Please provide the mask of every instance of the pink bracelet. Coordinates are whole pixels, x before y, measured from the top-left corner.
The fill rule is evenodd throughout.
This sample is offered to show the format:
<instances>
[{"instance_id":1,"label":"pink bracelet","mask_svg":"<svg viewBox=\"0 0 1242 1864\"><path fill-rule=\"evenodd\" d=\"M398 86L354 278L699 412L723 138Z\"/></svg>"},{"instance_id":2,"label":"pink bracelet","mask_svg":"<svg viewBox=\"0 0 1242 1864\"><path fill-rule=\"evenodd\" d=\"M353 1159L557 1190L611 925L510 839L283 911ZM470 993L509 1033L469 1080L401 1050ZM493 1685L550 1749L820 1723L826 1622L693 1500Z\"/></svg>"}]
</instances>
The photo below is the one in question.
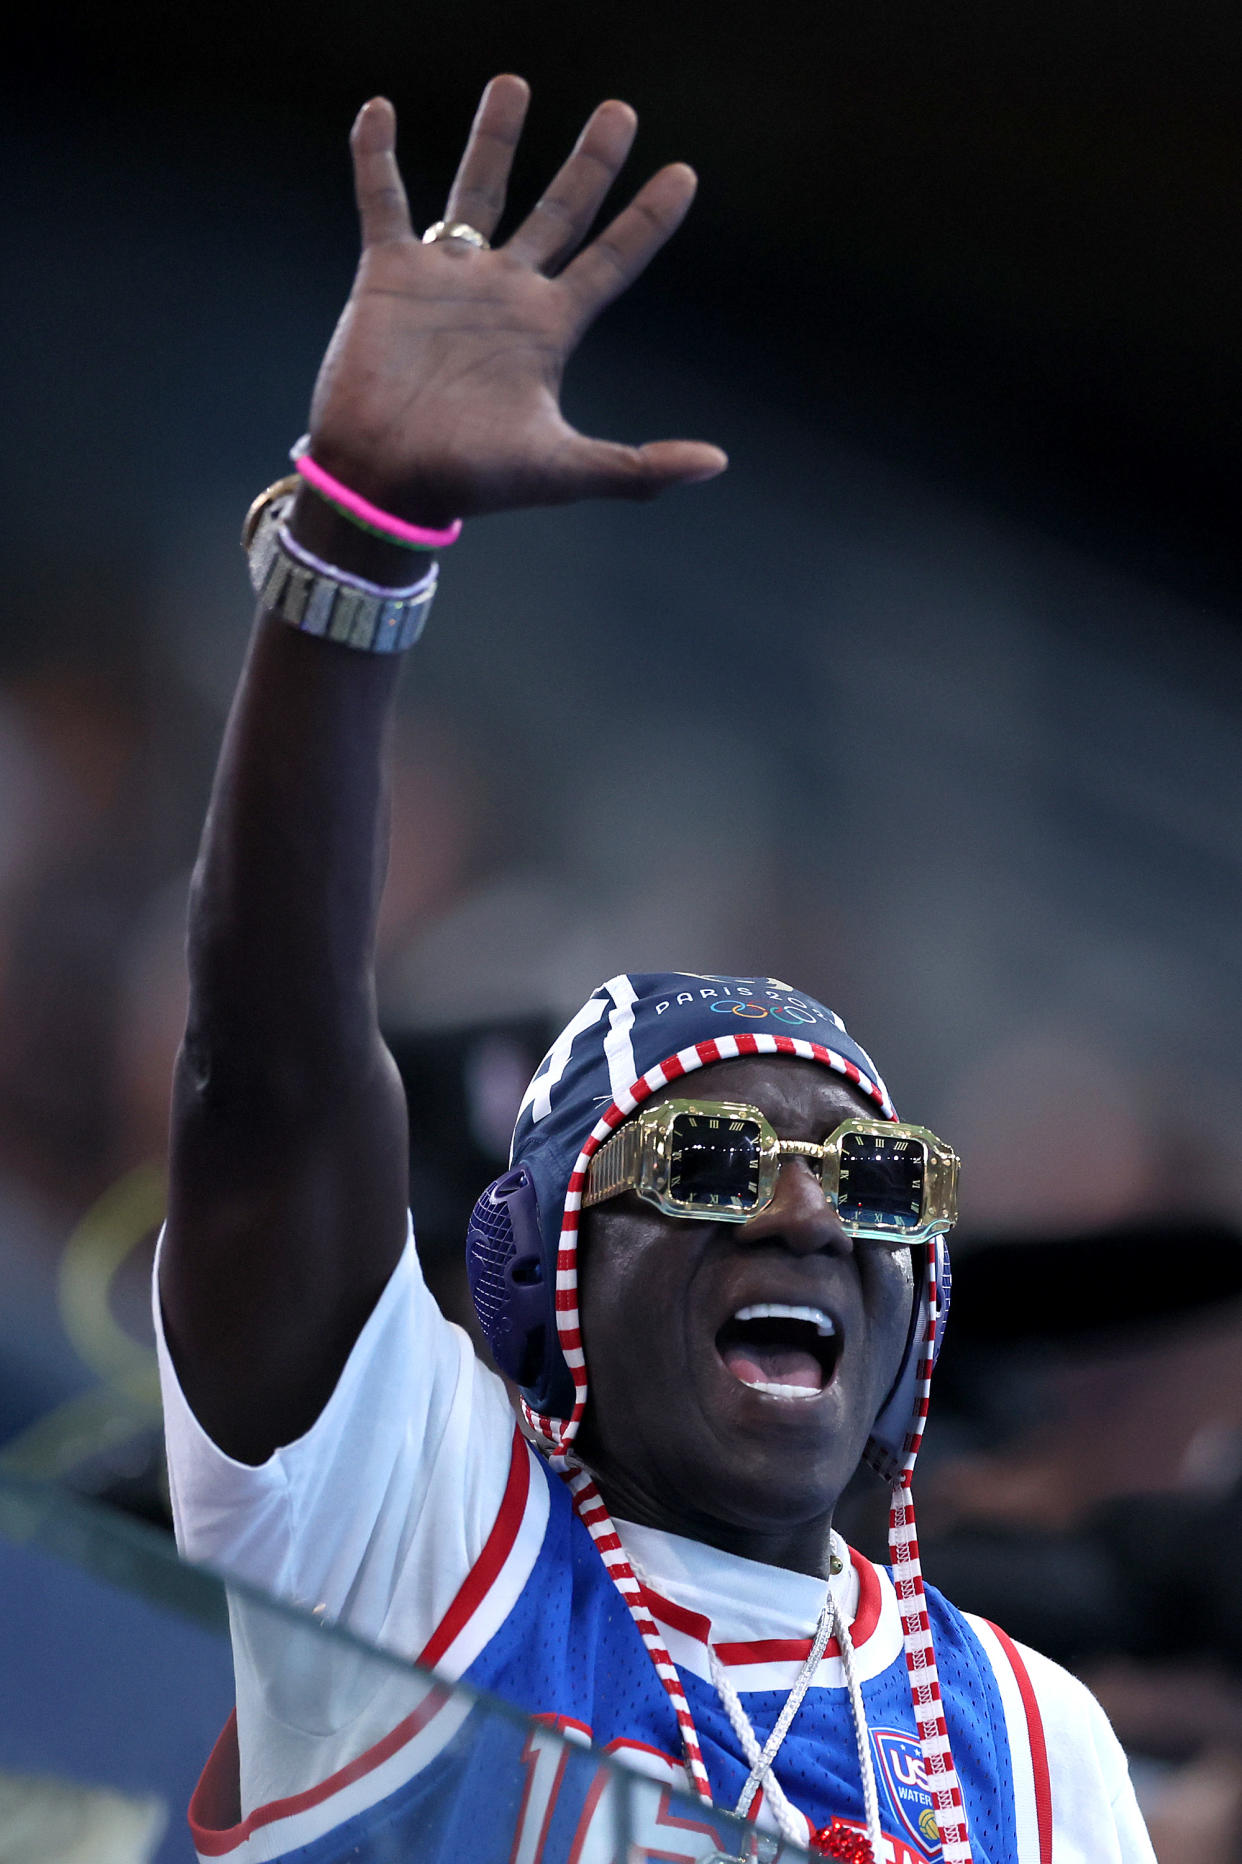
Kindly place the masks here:
<instances>
[{"instance_id":1,"label":"pink bracelet","mask_svg":"<svg viewBox=\"0 0 1242 1864\"><path fill-rule=\"evenodd\" d=\"M417 526L384 511L345 486L312 460L305 449L309 437L303 437L290 452L298 472L314 489L345 516L364 529L407 547L419 549L436 549L449 547L461 534L462 522L459 518L442 529Z\"/></svg>"}]
</instances>

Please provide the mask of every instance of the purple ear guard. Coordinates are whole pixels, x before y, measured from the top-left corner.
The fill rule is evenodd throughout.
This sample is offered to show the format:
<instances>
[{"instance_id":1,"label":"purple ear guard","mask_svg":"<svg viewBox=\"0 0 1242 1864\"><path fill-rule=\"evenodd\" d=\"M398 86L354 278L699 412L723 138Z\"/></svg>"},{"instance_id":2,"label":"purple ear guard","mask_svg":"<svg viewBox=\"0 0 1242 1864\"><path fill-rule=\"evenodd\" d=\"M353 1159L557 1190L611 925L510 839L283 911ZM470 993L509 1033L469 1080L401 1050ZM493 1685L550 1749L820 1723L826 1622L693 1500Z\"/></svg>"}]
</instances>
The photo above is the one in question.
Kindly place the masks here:
<instances>
[{"instance_id":1,"label":"purple ear guard","mask_svg":"<svg viewBox=\"0 0 1242 1864\"><path fill-rule=\"evenodd\" d=\"M890 1484L901 1476L907 1442L918 1416L924 1337L927 1257L924 1249L919 1252L912 1319L903 1360L896 1379L876 1419L864 1451L864 1461ZM951 1274L948 1247L943 1236L936 1236L931 1244L935 1252L937 1297L932 1367L939 1356L950 1304Z\"/></svg>"},{"instance_id":2,"label":"purple ear guard","mask_svg":"<svg viewBox=\"0 0 1242 1864\"><path fill-rule=\"evenodd\" d=\"M468 1226L466 1250L467 1275L475 1308L498 1368L517 1383L532 1408L556 1415L567 1415L574 1403L573 1383L559 1347L555 1318L555 1247L544 1252L534 1182L528 1170L520 1164L495 1181L477 1201Z\"/></svg>"}]
</instances>

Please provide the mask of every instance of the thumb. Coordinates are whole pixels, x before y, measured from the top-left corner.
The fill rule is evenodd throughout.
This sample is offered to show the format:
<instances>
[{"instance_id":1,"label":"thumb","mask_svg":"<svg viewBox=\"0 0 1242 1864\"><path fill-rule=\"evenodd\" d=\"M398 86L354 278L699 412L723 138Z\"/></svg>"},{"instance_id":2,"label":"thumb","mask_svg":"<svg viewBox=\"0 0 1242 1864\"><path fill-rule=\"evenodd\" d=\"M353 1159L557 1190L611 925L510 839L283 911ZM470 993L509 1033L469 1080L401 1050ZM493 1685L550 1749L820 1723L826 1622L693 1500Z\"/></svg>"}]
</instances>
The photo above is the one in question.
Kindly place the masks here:
<instances>
[{"instance_id":1,"label":"thumb","mask_svg":"<svg viewBox=\"0 0 1242 1864\"><path fill-rule=\"evenodd\" d=\"M662 440L635 447L580 437L573 451L572 470L576 485L575 496L651 499L673 485L698 483L715 477L726 469L729 461L723 450L702 441Z\"/></svg>"}]
</instances>

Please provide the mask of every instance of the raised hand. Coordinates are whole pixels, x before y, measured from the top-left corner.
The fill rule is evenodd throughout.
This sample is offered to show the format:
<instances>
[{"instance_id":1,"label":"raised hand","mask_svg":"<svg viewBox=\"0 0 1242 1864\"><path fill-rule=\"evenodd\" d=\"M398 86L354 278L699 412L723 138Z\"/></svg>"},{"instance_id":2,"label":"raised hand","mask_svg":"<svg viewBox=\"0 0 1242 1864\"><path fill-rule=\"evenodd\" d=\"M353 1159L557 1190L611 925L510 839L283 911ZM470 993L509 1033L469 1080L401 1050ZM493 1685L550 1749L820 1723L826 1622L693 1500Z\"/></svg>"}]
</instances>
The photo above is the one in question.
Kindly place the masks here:
<instances>
[{"instance_id":1,"label":"raised hand","mask_svg":"<svg viewBox=\"0 0 1242 1864\"><path fill-rule=\"evenodd\" d=\"M434 524L496 510L606 496L649 498L671 484L711 478L727 465L721 450L701 442L665 440L634 447L581 436L563 417L558 399L565 362L595 317L632 282L681 223L696 190L694 171L679 163L658 171L595 240L582 244L634 140L636 117L623 102L606 102L593 113L568 159L538 203L503 247L485 251L457 238L424 244L414 235L395 151L396 113L379 98L363 106L350 137L363 248L353 290L322 366L311 408L311 449L316 460L353 489L410 521ZM445 222L465 221L488 239L500 220L529 90L519 77L500 76L484 92L445 210Z\"/></svg>"}]
</instances>

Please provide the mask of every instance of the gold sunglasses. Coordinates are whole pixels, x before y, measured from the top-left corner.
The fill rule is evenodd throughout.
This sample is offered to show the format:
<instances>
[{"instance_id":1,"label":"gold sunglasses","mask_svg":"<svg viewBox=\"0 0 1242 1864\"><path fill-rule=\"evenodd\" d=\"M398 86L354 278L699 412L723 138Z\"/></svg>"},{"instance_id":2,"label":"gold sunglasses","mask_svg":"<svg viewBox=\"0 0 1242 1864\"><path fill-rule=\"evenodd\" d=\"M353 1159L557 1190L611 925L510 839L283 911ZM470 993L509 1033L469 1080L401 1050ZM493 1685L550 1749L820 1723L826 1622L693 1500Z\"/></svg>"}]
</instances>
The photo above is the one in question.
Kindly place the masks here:
<instances>
[{"instance_id":1,"label":"gold sunglasses","mask_svg":"<svg viewBox=\"0 0 1242 1864\"><path fill-rule=\"evenodd\" d=\"M603 1144L588 1166L583 1206L590 1207L631 1189L668 1216L743 1223L771 1203L784 1157L803 1157L816 1164L823 1191L848 1234L898 1245L915 1244L950 1229L956 1220L959 1159L950 1148L924 1127L860 1117L847 1119L822 1143L781 1139L760 1110L742 1103L671 1100L643 1109Z\"/></svg>"}]
</instances>

